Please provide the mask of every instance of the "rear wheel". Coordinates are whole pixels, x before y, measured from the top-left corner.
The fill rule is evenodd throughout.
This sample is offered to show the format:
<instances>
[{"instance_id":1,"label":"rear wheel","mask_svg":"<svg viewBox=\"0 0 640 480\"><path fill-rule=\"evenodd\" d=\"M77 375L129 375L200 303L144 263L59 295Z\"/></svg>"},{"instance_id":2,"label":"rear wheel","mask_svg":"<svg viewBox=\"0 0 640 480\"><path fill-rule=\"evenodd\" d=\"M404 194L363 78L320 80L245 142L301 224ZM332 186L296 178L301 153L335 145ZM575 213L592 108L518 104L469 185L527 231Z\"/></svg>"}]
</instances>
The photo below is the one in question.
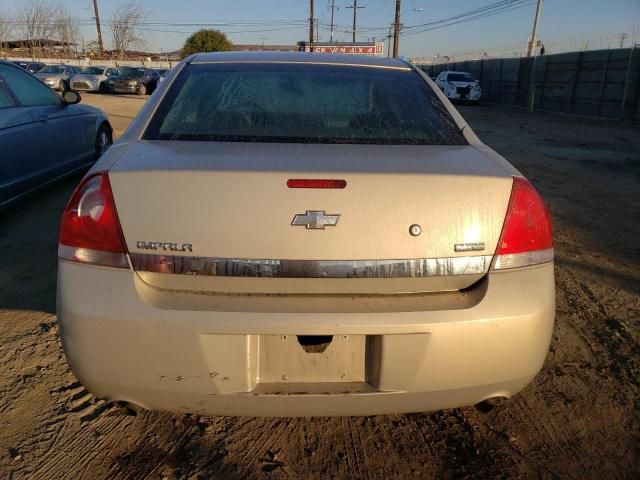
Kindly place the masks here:
<instances>
[{"instance_id":1,"label":"rear wheel","mask_svg":"<svg viewBox=\"0 0 640 480\"><path fill-rule=\"evenodd\" d=\"M104 94L108 92L108 89L105 82L101 82L98 89L99 93Z\"/></svg>"},{"instance_id":2,"label":"rear wheel","mask_svg":"<svg viewBox=\"0 0 640 480\"><path fill-rule=\"evenodd\" d=\"M140 84L137 89L137 94L140 95L146 95L147 91L147 89L145 85L144 84Z\"/></svg>"},{"instance_id":3,"label":"rear wheel","mask_svg":"<svg viewBox=\"0 0 640 480\"><path fill-rule=\"evenodd\" d=\"M95 154L96 160L100 158L109 148L113 142L113 138L111 129L108 124L105 123L100 126L96 135Z\"/></svg>"}]
</instances>

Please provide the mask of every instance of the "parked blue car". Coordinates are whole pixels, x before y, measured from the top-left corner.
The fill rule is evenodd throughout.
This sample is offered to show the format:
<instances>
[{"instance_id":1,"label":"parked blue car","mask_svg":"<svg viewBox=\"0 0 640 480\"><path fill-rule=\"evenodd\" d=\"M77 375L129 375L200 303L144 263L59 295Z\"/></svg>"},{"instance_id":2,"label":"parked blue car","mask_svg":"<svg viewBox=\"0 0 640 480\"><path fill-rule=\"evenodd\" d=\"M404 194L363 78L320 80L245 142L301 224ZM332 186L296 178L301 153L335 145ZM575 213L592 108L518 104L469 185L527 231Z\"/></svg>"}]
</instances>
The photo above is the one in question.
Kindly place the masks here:
<instances>
[{"instance_id":1,"label":"parked blue car","mask_svg":"<svg viewBox=\"0 0 640 480\"><path fill-rule=\"evenodd\" d=\"M78 92L68 91L58 95L33 76L15 65L0 60L0 208L59 179L90 167L113 143L112 129L104 112L91 106L76 104L81 100Z\"/></svg>"}]
</instances>

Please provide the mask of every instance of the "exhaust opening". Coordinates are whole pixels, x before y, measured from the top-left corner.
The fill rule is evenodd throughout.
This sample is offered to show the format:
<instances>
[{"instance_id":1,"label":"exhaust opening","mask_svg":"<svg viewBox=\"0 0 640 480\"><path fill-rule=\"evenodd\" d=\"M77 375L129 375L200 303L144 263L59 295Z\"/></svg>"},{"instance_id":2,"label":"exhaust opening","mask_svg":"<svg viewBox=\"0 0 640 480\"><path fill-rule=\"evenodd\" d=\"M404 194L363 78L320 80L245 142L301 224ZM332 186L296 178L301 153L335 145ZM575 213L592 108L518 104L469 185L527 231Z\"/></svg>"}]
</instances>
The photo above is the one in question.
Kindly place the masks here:
<instances>
[{"instance_id":1,"label":"exhaust opening","mask_svg":"<svg viewBox=\"0 0 640 480\"><path fill-rule=\"evenodd\" d=\"M475 409L480 412L485 414L491 412L495 408L500 408L508 401L508 397L502 396L495 396L486 399L474 405Z\"/></svg>"},{"instance_id":2,"label":"exhaust opening","mask_svg":"<svg viewBox=\"0 0 640 480\"><path fill-rule=\"evenodd\" d=\"M298 335L297 338L299 343L302 347L305 352L310 353L323 353L327 349L331 342L334 336L326 335Z\"/></svg>"}]
</instances>

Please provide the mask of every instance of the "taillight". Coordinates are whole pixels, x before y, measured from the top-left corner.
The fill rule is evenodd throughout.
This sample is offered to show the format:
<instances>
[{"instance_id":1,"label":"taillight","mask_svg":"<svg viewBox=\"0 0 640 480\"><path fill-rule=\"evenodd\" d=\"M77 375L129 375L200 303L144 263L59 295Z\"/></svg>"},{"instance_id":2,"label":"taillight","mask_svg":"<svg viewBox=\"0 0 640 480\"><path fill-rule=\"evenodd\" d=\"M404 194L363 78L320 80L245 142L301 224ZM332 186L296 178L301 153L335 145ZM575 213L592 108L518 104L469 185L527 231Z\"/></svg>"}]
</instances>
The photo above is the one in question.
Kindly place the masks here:
<instances>
[{"instance_id":1,"label":"taillight","mask_svg":"<svg viewBox=\"0 0 640 480\"><path fill-rule=\"evenodd\" d=\"M533 186L525 179L521 177L514 177L510 201L500 239L497 248L494 269L502 269L520 267L544 263L552 261L554 257L552 226L550 216L540 196Z\"/></svg>"},{"instance_id":2,"label":"taillight","mask_svg":"<svg viewBox=\"0 0 640 480\"><path fill-rule=\"evenodd\" d=\"M103 172L86 177L75 190L62 216L58 254L59 258L84 263L121 268L129 268L125 243L123 238L107 173Z\"/></svg>"}]
</instances>

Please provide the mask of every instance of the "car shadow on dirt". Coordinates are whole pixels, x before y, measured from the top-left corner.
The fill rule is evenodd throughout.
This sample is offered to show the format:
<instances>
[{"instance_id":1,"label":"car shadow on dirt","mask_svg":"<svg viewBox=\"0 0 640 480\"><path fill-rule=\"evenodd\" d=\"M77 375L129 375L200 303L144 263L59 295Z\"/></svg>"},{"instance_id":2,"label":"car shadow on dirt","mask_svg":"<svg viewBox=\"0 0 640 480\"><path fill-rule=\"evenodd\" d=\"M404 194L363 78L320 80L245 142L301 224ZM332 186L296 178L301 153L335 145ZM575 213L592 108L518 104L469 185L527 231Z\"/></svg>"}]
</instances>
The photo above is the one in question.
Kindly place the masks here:
<instances>
[{"instance_id":1,"label":"car shadow on dirt","mask_svg":"<svg viewBox=\"0 0 640 480\"><path fill-rule=\"evenodd\" d=\"M55 292L57 265L58 229L63 210L73 190L83 175L77 174L23 199L0 212L0 257L2 257L2 267L0 271L0 308L7 309L40 311L48 313L55 313L56 301Z\"/></svg>"}]
</instances>

